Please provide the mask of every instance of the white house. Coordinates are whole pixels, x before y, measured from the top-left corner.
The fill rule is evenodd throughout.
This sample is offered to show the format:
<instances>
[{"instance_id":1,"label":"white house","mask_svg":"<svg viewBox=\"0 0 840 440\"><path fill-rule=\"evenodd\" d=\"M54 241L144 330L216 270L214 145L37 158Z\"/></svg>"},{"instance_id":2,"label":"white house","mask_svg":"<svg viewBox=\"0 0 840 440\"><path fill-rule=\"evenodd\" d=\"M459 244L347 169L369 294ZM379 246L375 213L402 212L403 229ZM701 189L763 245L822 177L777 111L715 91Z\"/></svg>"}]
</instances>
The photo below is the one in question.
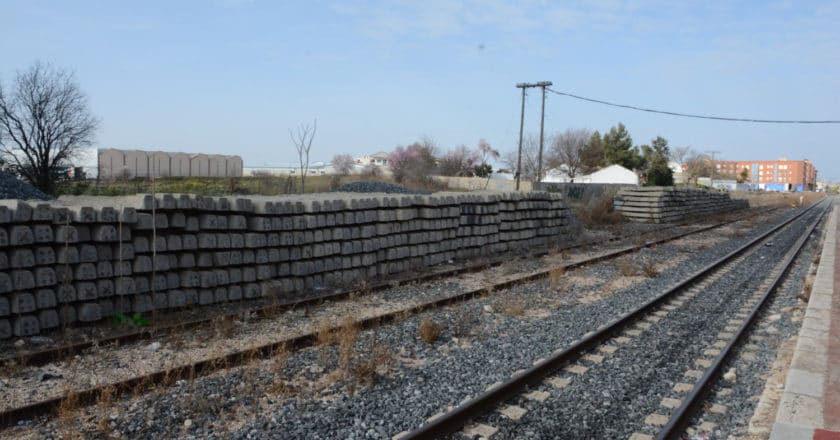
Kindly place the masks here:
<instances>
[{"instance_id":1,"label":"white house","mask_svg":"<svg viewBox=\"0 0 840 440\"><path fill-rule=\"evenodd\" d=\"M587 175L578 175L571 179L563 166L546 171L546 175L541 181L548 183L569 183L573 181L575 183L597 183L624 184L639 185L639 177L635 172L619 165L611 165Z\"/></svg>"},{"instance_id":2,"label":"white house","mask_svg":"<svg viewBox=\"0 0 840 440\"><path fill-rule=\"evenodd\" d=\"M580 183L602 183L639 185L639 178L636 173L622 166L614 164L601 169L579 179L574 179Z\"/></svg>"},{"instance_id":3,"label":"white house","mask_svg":"<svg viewBox=\"0 0 840 440\"><path fill-rule=\"evenodd\" d=\"M363 166L368 165L373 165L385 168L387 165L388 153L380 151L371 155L368 155L357 158L354 159L356 163Z\"/></svg>"}]
</instances>

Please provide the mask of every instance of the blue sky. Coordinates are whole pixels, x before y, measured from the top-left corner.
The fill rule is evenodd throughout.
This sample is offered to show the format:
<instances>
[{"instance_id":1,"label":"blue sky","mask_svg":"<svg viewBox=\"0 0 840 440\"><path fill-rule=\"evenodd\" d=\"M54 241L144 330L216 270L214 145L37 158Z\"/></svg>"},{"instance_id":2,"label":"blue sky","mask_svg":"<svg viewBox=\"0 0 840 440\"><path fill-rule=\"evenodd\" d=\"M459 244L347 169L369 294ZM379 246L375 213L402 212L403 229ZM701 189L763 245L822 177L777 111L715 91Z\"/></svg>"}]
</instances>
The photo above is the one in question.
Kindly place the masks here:
<instances>
[{"instance_id":1,"label":"blue sky","mask_svg":"<svg viewBox=\"0 0 840 440\"><path fill-rule=\"evenodd\" d=\"M474 147L481 137L503 152L516 148L519 126L519 82L551 80L557 89L600 99L683 112L772 119L840 119L840 2L636 1L478 1L440 0L378 2L225 0L144 2L0 0L0 78L7 84L16 72L39 60L73 70L101 124L96 143L99 147L145 148L242 155L246 165L273 165L295 161L287 130L318 117L318 131L311 158L327 161L337 153L359 154L386 151L428 135L444 149L461 144ZM814 160L822 179L840 180L840 125L779 126L681 119L611 108L550 95L547 102L546 127L548 134L577 126L603 131L621 120L639 145L660 134L673 145L722 151L719 157L736 160L787 158ZM539 93L530 93L526 111L526 132L539 130Z\"/></svg>"}]
</instances>

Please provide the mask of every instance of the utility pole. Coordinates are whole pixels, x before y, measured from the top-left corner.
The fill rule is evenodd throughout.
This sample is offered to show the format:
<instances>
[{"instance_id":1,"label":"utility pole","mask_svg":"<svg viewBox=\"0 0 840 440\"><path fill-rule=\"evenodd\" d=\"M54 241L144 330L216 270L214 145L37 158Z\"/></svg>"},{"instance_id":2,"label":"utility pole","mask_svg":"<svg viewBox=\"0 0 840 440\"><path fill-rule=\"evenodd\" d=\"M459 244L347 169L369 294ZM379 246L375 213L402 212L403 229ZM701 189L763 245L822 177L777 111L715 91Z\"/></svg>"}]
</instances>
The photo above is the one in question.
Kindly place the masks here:
<instances>
[{"instance_id":1,"label":"utility pole","mask_svg":"<svg viewBox=\"0 0 840 440\"><path fill-rule=\"evenodd\" d=\"M553 84L549 80L535 83L522 83L516 84L516 87L522 89L522 102L519 144L517 169L516 172L516 190L518 191L520 187L522 150L524 122L524 107L526 91L527 88L542 87L542 107L540 133L540 143L538 157L537 184L541 180L542 166L542 160L544 133L544 121L545 99L546 93L545 88Z\"/></svg>"},{"instance_id":2,"label":"utility pole","mask_svg":"<svg viewBox=\"0 0 840 440\"><path fill-rule=\"evenodd\" d=\"M540 146L538 158L537 180L537 184L541 183L542 175L542 161L543 155L544 133L544 121L545 107L546 91L546 87L552 85L552 83L547 81L538 83L538 84L542 89L542 103L541 114L540 137Z\"/></svg>"},{"instance_id":3,"label":"utility pole","mask_svg":"<svg viewBox=\"0 0 840 440\"><path fill-rule=\"evenodd\" d=\"M713 190L714 189L714 185L713 185L715 169L716 169L715 162L715 154L721 153L719 152L721 151L713 150L707 150L703 152L710 154L712 162L711 167L710 186Z\"/></svg>"},{"instance_id":4,"label":"utility pole","mask_svg":"<svg viewBox=\"0 0 840 440\"><path fill-rule=\"evenodd\" d=\"M515 172L516 186L516 191L519 191L520 187L521 166L523 137L524 121L525 98L526 94L526 84L517 84L516 87L522 87L522 93L521 115L520 126L519 139L518 156L517 167Z\"/></svg>"}]
</instances>

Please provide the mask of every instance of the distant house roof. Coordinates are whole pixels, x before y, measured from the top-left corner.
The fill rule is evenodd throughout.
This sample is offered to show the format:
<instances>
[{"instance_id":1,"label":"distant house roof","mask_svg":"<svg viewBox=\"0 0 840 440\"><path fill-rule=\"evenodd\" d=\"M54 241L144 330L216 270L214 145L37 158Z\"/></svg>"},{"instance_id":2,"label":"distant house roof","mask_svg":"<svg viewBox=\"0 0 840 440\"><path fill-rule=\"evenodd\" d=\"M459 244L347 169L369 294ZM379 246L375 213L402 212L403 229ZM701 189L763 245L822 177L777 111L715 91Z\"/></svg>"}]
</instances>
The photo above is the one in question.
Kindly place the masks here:
<instances>
[{"instance_id":1,"label":"distant house roof","mask_svg":"<svg viewBox=\"0 0 840 440\"><path fill-rule=\"evenodd\" d=\"M388 159L386 158L390 155L388 153L380 151L371 155L371 157L377 158Z\"/></svg>"},{"instance_id":2,"label":"distant house roof","mask_svg":"<svg viewBox=\"0 0 840 440\"><path fill-rule=\"evenodd\" d=\"M586 176L580 181L590 183L615 183L632 184L637 185L639 181L638 175L634 172L620 165L614 164L601 169Z\"/></svg>"}]
</instances>

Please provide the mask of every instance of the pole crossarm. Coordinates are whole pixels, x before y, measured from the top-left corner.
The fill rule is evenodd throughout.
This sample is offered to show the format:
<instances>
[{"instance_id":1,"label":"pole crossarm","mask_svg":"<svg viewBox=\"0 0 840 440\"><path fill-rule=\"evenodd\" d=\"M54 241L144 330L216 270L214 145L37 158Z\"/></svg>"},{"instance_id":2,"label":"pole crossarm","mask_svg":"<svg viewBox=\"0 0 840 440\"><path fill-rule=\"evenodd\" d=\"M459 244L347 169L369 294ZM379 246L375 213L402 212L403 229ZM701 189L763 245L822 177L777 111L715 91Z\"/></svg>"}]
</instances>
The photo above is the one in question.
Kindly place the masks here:
<instances>
[{"instance_id":1,"label":"pole crossarm","mask_svg":"<svg viewBox=\"0 0 840 440\"><path fill-rule=\"evenodd\" d=\"M516 181L516 191L520 189L522 150L524 123L524 116L526 89L538 87L542 88L542 107L540 131L540 141L537 171L537 183L541 182L542 172L542 167L543 137L546 88L554 84L549 81L542 81L534 83L519 83L515 86L522 89L522 102L520 124L519 146L518 150L517 167L515 175Z\"/></svg>"}]
</instances>

